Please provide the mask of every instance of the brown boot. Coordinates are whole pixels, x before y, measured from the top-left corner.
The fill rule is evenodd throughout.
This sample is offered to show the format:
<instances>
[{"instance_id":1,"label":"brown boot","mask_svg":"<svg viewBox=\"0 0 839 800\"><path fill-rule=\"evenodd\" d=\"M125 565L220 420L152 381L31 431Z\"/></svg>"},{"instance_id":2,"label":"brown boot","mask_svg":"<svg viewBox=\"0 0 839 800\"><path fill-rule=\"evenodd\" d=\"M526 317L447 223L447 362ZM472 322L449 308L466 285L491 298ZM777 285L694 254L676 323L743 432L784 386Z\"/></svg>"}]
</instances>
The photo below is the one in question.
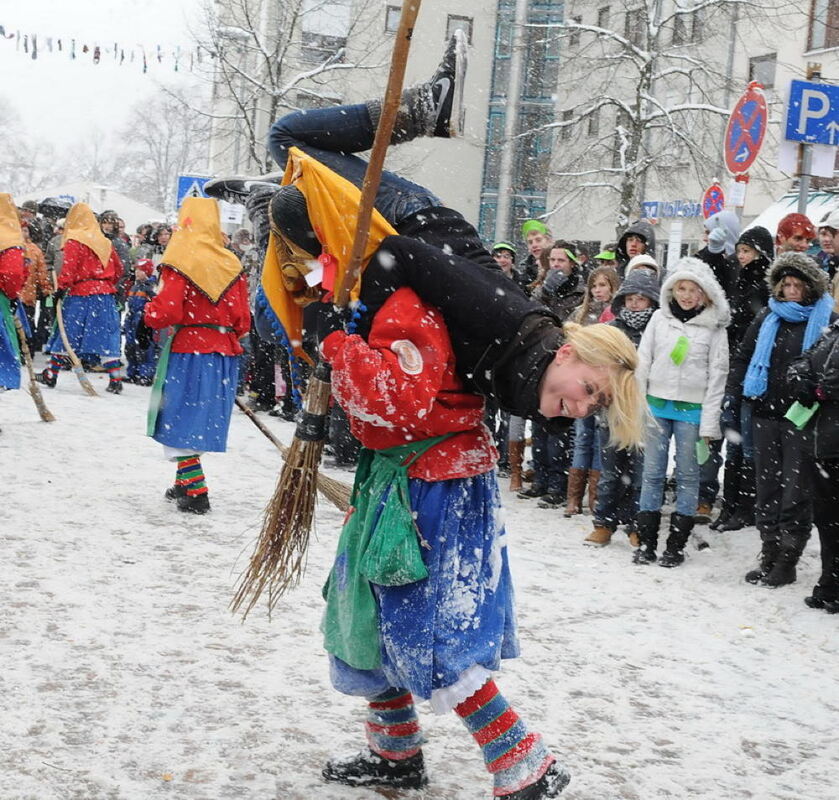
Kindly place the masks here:
<instances>
[{"instance_id":1,"label":"brown boot","mask_svg":"<svg viewBox=\"0 0 839 800\"><path fill-rule=\"evenodd\" d=\"M601 525L595 525L593 531L582 541L585 545L601 547L609 544L613 533L611 530Z\"/></svg>"},{"instance_id":2,"label":"brown boot","mask_svg":"<svg viewBox=\"0 0 839 800\"><path fill-rule=\"evenodd\" d=\"M641 540L639 534L636 530L627 531L628 540L632 548L636 549L641 546Z\"/></svg>"},{"instance_id":3,"label":"brown boot","mask_svg":"<svg viewBox=\"0 0 839 800\"><path fill-rule=\"evenodd\" d=\"M594 516L597 497L597 487L600 475L601 474L599 470L589 470L588 475L587 492L588 490L588 507L593 516Z\"/></svg>"},{"instance_id":4,"label":"brown boot","mask_svg":"<svg viewBox=\"0 0 839 800\"><path fill-rule=\"evenodd\" d=\"M587 470L579 468L570 468L568 473L567 494L567 501L564 516L569 517L581 513L582 509L582 501L586 483Z\"/></svg>"},{"instance_id":5,"label":"brown boot","mask_svg":"<svg viewBox=\"0 0 839 800\"><path fill-rule=\"evenodd\" d=\"M516 492L521 491L523 487L522 478L522 468L524 452L524 441L508 441L508 459L510 466L510 481L509 488L511 492Z\"/></svg>"}]
</instances>

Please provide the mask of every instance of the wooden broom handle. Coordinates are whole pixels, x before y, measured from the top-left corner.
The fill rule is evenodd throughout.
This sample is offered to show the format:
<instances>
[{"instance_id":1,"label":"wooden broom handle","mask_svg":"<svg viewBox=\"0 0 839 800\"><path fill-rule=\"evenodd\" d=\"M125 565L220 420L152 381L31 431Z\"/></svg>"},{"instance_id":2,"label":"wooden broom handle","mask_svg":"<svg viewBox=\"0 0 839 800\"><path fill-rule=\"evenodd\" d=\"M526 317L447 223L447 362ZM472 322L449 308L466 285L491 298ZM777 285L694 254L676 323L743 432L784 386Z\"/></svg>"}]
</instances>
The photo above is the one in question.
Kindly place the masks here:
<instances>
[{"instance_id":1,"label":"wooden broom handle","mask_svg":"<svg viewBox=\"0 0 839 800\"><path fill-rule=\"evenodd\" d=\"M367 243L374 204L380 183L384 161L391 138L400 101L409 49L415 23L422 0L404 0L393 51L389 76L381 114L362 187L355 236L347 270L336 297L337 307L345 307L349 300L349 295L361 271L363 258Z\"/></svg>"}]
</instances>

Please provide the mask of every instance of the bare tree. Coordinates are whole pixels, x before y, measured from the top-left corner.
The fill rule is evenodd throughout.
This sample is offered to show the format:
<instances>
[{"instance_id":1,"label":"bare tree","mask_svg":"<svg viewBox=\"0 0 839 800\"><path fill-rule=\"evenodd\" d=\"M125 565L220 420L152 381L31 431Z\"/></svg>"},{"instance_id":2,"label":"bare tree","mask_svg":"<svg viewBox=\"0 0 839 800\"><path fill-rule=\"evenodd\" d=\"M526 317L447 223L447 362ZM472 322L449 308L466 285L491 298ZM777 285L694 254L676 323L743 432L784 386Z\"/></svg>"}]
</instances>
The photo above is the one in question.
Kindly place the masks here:
<instances>
[{"instance_id":1,"label":"bare tree","mask_svg":"<svg viewBox=\"0 0 839 800\"><path fill-rule=\"evenodd\" d=\"M769 29L775 36L789 25L804 25L806 17L791 0L622 0L597 8L581 0L567 5L564 22L542 26L546 36L558 36L564 57L560 73L557 120L528 135L551 130L557 135L550 178L562 188L551 214L595 189L597 197L611 196L618 233L639 210L648 182L661 186L695 181L702 185L723 174L721 159L722 130L735 97L746 85L745 75L735 76L732 66L737 47L741 56L746 40L737 34L738 29L747 31L751 43Z\"/></svg>"},{"instance_id":2,"label":"bare tree","mask_svg":"<svg viewBox=\"0 0 839 800\"><path fill-rule=\"evenodd\" d=\"M56 168L56 160L53 148L37 136L26 131L16 111L10 102L0 96L0 139L4 143L0 153L0 186L6 191L14 194L29 193L55 182L59 177Z\"/></svg>"},{"instance_id":3,"label":"bare tree","mask_svg":"<svg viewBox=\"0 0 839 800\"><path fill-rule=\"evenodd\" d=\"M157 93L135 104L121 133L120 140L127 143L116 150L117 174L116 184L126 193L168 213L175 212L176 178L180 174L200 173L206 170L210 125L207 117L191 109L177 94L175 88Z\"/></svg>"},{"instance_id":4,"label":"bare tree","mask_svg":"<svg viewBox=\"0 0 839 800\"><path fill-rule=\"evenodd\" d=\"M213 161L226 158L234 169L264 171L270 167L264 138L268 127L283 111L341 103L341 96L335 85L339 75L355 70L382 67L366 54L348 61L346 42L369 23L368 7L381 9L373 0L289 0L279 3L268 0L223 0L205 5L203 27L194 34L203 56L198 70L212 86L212 101L209 108L191 104L193 109L211 120L214 151L211 155Z\"/></svg>"}]
</instances>

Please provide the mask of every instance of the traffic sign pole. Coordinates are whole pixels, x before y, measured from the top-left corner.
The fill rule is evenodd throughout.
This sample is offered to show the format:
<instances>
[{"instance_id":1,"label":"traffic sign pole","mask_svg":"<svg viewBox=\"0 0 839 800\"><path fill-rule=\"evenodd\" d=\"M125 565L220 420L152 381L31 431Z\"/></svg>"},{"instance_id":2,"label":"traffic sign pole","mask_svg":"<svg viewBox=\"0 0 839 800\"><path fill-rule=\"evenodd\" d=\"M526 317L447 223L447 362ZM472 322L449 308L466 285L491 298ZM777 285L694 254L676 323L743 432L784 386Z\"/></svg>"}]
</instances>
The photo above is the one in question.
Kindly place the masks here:
<instances>
[{"instance_id":1,"label":"traffic sign pole","mask_svg":"<svg viewBox=\"0 0 839 800\"><path fill-rule=\"evenodd\" d=\"M759 82L751 81L732 111L726 128L724 140L724 154L726 166L735 179L731 187L731 199L738 217L742 217L745 192L745 185L748 181L748 170L757 158L765 136L768 119L768 109L762 86Z\"/></svg>"},{"instance_id":2,"label":"traffic sign pole","mask_svg":"<svg viewBox=\"0 0 839 800\"><path fill-rule=\"evenodd\" d=\"M802 146L801 169L799 181L798 213L806 215L810 188L812 164L812 144L804 142ZM821 64L808 64L807 69L807 80L817 80L821 78Z\"/></svg>"}]
</instances>

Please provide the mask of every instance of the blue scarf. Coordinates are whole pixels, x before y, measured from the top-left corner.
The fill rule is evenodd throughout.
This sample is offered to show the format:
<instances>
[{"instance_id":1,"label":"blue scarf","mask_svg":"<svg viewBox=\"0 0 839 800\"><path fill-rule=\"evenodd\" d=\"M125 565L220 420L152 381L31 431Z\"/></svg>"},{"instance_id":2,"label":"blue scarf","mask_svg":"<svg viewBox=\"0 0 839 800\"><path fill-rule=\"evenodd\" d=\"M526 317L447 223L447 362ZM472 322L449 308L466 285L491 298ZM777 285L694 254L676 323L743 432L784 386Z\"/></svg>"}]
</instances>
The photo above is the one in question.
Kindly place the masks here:
<instances>
[{"instance_id":1,"label":"blue scarf","mask_svg":"<svg viewBox=\"0 0 839 800\"><path fill-rule=\"evenodd\" d=\"M769 312L762 322L758 335L755 348L746 373L743 385L743 393L745 397L759 398L764 396L767 390L770 361L781 320L796 323L807 322L803 342L802 353L810 348L821 336L824 328L828 326L834 302L830 294L826 293L813 305L806 306L790 301L781 301L773 297L769 301Z\"/></svg>"}]
</instances>

